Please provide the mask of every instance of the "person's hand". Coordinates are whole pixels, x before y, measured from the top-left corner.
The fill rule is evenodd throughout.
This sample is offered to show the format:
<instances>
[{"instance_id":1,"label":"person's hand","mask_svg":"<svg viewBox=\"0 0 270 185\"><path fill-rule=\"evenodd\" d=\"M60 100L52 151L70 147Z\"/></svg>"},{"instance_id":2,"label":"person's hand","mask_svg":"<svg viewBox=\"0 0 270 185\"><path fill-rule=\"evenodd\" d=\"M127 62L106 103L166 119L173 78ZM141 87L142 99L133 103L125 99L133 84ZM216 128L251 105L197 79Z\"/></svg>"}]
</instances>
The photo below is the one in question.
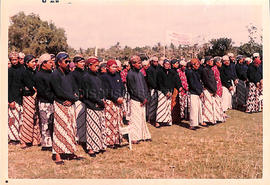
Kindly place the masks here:
<instances>
[{"instance_id":1,"label":"person's hand","mask_svg":"<svg viewBox=\"0 0 270 185\"><path fill-rule=\"evenodd\" d=\"M9 104L10 109L15 109L15 102L14 101L10 103Z\"/></svg>"},{"instance_id":2,"label":"person's hand","mask_svg":"<svg viewBox=\"0 0 270 185\"><path fill-rule=\"evenodd\" d=\"M167 98L170 98L171 97L171 93L169 91L166 95Z\"/></svg>"},{"instance_id":3,"label":"person's hand","mask_svg":"<svg viewBox=\"0 0 270 185\"><path fill-rule=\"evenodd\" d=\"M235 84L236 85L237 85L239 81L237 78L234 82Z\"/></svg>"},{"instance_id":4,"label":"person's hand","mask_svg":"<svg viewBox=\"0 0 270 185\"><path fill-rule=\"evenodd\" d=\"M229 89L231 92L233 90L233 86L230 86Z\"/></svg>"},{"instance_id":5,"label":"person's hand","mask_svg":"<svg viewBox=\"0 0 270 185\"><path fill-rule=\"evenodd\" d=\"M183 89L181 86L179 89L179 91L180 93Z\"/></svg>"},{"instance_id":6,"label":"person's hand","mask_svg":"<svg viewBox=\"0 0 270 185\"><path fill-rule=\"evenodd\" d=\"M120 96L117 100L118 105L119 104L123 104L123 98L121 97Z\"/></svg>"},{"instance_id":7,"label":"person's hand","mask_svg":"<svg viewBox=\"0 0 270 185\"><path fill-rule=\"evenodd\" d=\"M204 94L202 92L199 97L202 98L203 98Z\"/></svg>"},{"instance_id":8,"label":"person's hand","mask_svg":"<svg viewBox=\"0 0 270 185\"><path fill-rule=\"evenodd\" d=\"M69 101L67 100L63 102L63 105L66 106L71 106L72 103Z\"/></svg>"},{"instance_id":9,"label":"person's hand","mask_svg":"<svg viewBox=\"0 0 270 185\"><path fill-rule=\"evenodd\" d=\"M143 106L147 103L147 99L144 99L143 103L141 103L141 106Z\"/></svg>"},{"instance_id":10,"label":"person's hand","mask_svg":"<svg viewBox=\"0 0 270 185\"><path fill-rule=\"evenodd\" d=\"M257 82L256 85L258 89L260 86L260 82Z\"/></svg>"}]
</instances>

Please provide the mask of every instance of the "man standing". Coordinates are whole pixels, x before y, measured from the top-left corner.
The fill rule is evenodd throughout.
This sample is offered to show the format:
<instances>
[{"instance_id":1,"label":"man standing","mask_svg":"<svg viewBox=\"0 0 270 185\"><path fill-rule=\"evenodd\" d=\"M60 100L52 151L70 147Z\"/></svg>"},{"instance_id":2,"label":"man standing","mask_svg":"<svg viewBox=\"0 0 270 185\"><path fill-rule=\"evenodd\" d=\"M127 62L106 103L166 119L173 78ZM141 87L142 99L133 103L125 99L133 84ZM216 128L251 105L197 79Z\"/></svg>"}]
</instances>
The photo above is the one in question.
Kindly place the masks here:
<instances>
[{"instance_id":1,"label":"man standing","mask_svg":"<svg viewBox=\"0 0 270 185\"><path fill-rule=\"evenodd\" d=\"M37 72L35 76L36 85L38 102L39 110L40 121L41 131L41 146L42 146L41 150L44 151L48 151L46 150L52 151L52 141L54 112L53 103L54 99L54 95L52 89L50 85L50 79L53 68L53 62L50 54L46 53L42 55L41 55L39 59L40 67L40 71Z\"/></svg>"},{"instance_id":2,"label":"man standing","mask_svg":"<svg viewBox=\"0 0 270 185\"><path fill-rule=\"evenodd\" d=\"M72 77L69 73L69 63L71 62L68 54L64 52L57 53L56 59L57 69L52 73L51 80L51 84L54 94L54 121L53 136L52 151L55 155L55 159L56 164L64 164L61 158L60 154L70 154L71 159L82 159L74 154L76 150L76 139L75 141L76 133L76 121L75 116L74 103L79 99L77 94L75 94L76 88Z\"/></svg>"},{"instance_id":3,"label":"man standing","mask_svg":"<svg viewBox=\"0 0 270 185\"><path fill-rule=\"evenodd\" d=\"M131 112L130 125L131 137L132 143L137 144L142 140L148 140L152 139L150 133L146 124L145 113L145 106L147 102L148 89L144 78L141 72L140 73L141 65L141 60L139 56L132 56L130 59L131 69L128 73L127 78L127 89L130 95L131 99L130 103L131 105Z\"/></svg>"},{"instance_id":4,"label":"man standing","mask_svg":"<svg viewBox=\"0 0 270 185\"><path fill-rule=\"evenodd\" d=\"M19 137L20 127L22 124L22 115L23 111L22 104L22 85L23 87L21 80L21 71L19 68L18 57L18 53L16 52L11 52L9 55L9 60L11 61L12 67L8 69L8 108L9 106L8 113L8 125L9 125L8 129L8 133L9 143L14 144L19 144L20 139Z\"/></svg>"}]
</instances>

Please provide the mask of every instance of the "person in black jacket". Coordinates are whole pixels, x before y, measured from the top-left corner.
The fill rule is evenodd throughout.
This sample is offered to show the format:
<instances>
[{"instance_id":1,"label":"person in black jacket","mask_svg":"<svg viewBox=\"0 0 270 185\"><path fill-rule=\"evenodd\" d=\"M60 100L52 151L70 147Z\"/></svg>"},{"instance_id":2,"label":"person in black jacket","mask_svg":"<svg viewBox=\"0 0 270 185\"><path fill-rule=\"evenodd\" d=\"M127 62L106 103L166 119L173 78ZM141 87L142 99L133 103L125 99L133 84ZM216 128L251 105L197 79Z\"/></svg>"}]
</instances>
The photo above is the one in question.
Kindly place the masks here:
<instances>
[{"instance_id":1,"label":"person in black jacket","mask_svg":"<svg viewBox=\"0 0 270 185\"><path fill-rule=\"evenodd\" d=\"M235 91L235 85L237 85L238 81L237 77L235 77L232 70L230 66L230 61L228 56L226 54L222 59L223 64L220 71L220 75L221 79L223 92L222 95L222 102L223 110L224 112L232 108L232 96L234 95Z\"/></svg>"},{"instance_id":2,"label":"person in black jacket","mask_svg":"<svg viewBox=\"0 0 270 185\"><path fill-rule=\"evenodd\" d=\"M169 60L165 59L163 63L163 67L162 69L158 71L157 77L158 91L158 98L157 117L157 122L160 123L166 123L166 124L171 126L172 125L171 108L171 100L172 94L176 85L176 79L178 79L179 79L179 75L178 78L176 78L176 73L171 70L171 64Z\"/></svg>"},{"instance_id":3,"label":"person in black jacket","mask_svg":"<svg viewBox=\"0 0 270 185\"><path fill-rule=\"evenodd\" d=\"M76 87L76 94L78 94L79 98L79 100L75 102L76 121L77 127L77 133L76 138L77 142L84 144L85 144L86 140L86 129L85 124L86 118L85 105L82 101L83 97L82 83L82 79L85 72L85 59L80 55L75 55L75 58L74 56L73 61L76 67L75 70L70 74L73 76Z\"/></svg>"},{"instance_id":4,"label":"person in black jacket","mask_svg":"<svg viewBox=\"0 0 270 185\"><path fill-rule=\"evenodd\" d=\"M52 151L52 140L54 112L53 106L54 96L50 82L50 79L53 67L53 62L51 58L51 54L45 53L39 57L40 69L35 75L35 77L34 75L37 92L38 106L40 121L41 131L41 146L42 146L41 150L44 151Z\"/></svg>"},{"instance_id":5,"label":"person in black jacket","mask_svg":"<svg viewBox=\"0 0 270 185\"><path fill-rule=\"evenodd\" d=\"M40 132L37 106L36 89L35 81L34 76L36 72L37 61L35 57L32 55L27 55L24 57L24 61L26 68L22 75L23 91L22 89L23 99L23 122L20 129L20 134L21 148L24 149L28 147L27 144L37 145L40 144Z\"/></svg>"},{"instance_id":6,"label":"person in black jacket","mask_svg":"<svg viewBox=\"0 0 270 185\"><path fill-rule=\"evenodd\" d=\"M146 124L145 109L145 104L147 103L148 95L148 90L145 79L140 71L141 67L141 60L139 56L132 56L130 59L131 70L129 70L127 77L127 89L131 97L130 104L131 109L130 110L130 120L129 124L131 135L131 139L132 143L136 144L140 142L138 141L144 140L148 140L152 139L150 133Z\"/></svg>"},{"instance_id":7,"label":"person in black jacket","mask_svg":"<svg viewBox=\"0 0 270 185\"><path fill-rule=\"evenodd\" d=\"M85 103L86 107L86 146L88 153L91 157L95 157L97 153L106 151L106 125L104 116L105 100L104 92L105 92L103 83L98 72L99 62L97 58L91 57L86 62L86 66L87 70L83 77L82 82L82 88L84 92L83 102Z\"/></svg>"},{"instance_id":8,"label":"person in black jacket","mask_svg":"<svg viewBox=\"0 0 270 185\"><path fill-rule=\"evenodd\" d=\"M122 107L124 99L125 89L124 84L123 84L119 73L117 73L117 64L115 60L108 60L107 63L107 73L100 76L104 84L105 96L106 100L105 107L105 111L106 133L106 142L107 146L112 148L116 148L120 146L121 136L119 131L119 127L123 125Z\"/></svg>"},{"instance_id":9,"label":"person in black jacket","mask_svg":"<svg viewBox=\"0 0 270 185\"><path fill-rule=\"evenodd\" d=\"M190 98L190 125L189 129L194 130L196 130L199 125L203 123L202 114L202 104L201 100L203 97L203 88L199 71L198 70L200 66L200 62L198 59L194 58L190 61L192 65L192 69L188 69L186 72L187 80L189 86Z\"/></svg>"},{"instance_id":10,"label":"person in black jacket","mask_svg":"<svg viewBox=\"0 0 270 185\"><path fill-rule=\"evenodd\" d=\"M263 84L262 73L261 73L259 68L261 64L261 60L258 58L257 58L252 62L254 63L250 64L247 72L248 82L249 80L249 88L247 100L247 105L246 112L250 113L262 111L262 89Z\"/></svg>"},{"instance_id":11,"label":"person in black jacket","mask_svg":"<svg viewBox=\"0 0 270 185\"><path fill-rule=\"evenodd\" d=\"M240 110L244 111L245 109L246 104L247 96L248 89L246 85L247 81L247 74L248 66L244 64L244 58L242 55L238 55L236 59L237 61L237 63L235 67L237 76L239 80L238 79L238 83L236 87L236 100L237 106L235 107L239 110Z\"/></svg>"},{"instance_id":12,"label":"person in black jacket","mask_svg":"<svg viewBox=\"0 0 270 185\"><path fill-rule=\"evenodd\" d=\"M148 121L156 127L159 127L159 123L156 122L156 117L158 101L158 97L157 88L158 90L157 83L158 64L158 59L157 57L154 57L150 58L150 66L146 71L146 80L150 93L150 95L148 103Z\"/></svg>"},{"instance_id":13,"label":"person in black jacket","mask_svg":"<svg viewBox=\"0 0 270 185\"><path fill-rule=\"evenodd\" d=\"M8 135L9 143L12 144L19 144L20 140L19 133L20 132L19 127L22 123L22 115L23 111L22 104L22 89L21 72L19 68L18 59L18 53L16 52L11 52L9 55L9 59L12 65L8 70Z\"/></svg>"},{"instance_id":14,"label":"person in black jacket","mask_svg":"<svg viewBox=\"0 0 270 185\"><path fill-rule=\"evenodd\" d=\"M204 122L200 125L205 126L207 126L206 122L211 124L215 124L217 120L216 121L216 116L217 112L215 109L215 99L217 88L217 84L215 78L214 73L212 69L214 62L213 63L213 58L210 56L206 56L205 59L205 64L206 64L202 71L202 80L204 88L203 93L204 93L204 97L202 101L202 110L203 120Z\"/></svg>"},{"instance_id":15,"label":"person in black jacket","mask_svg":"<svg viewBox=\"0 0 270 185\"><path fill-rule=\"evenodd\" d=\"M56 55L56 60L57 68L52 72L51 76L51 80L50 84L51 84L54 95L54 117L53 140L52 147L53 157L55 154L55 160L56 164L64 164L61 158L61 154L68 154L69 158L78 160L82 158L75 155L76 147L76 124L75 115L74 104L79 98L76 92L76 87L73 78L69 72L69 63L71 62L68 54L64 52L61 52Z\"/></svg>"}]
</instances>

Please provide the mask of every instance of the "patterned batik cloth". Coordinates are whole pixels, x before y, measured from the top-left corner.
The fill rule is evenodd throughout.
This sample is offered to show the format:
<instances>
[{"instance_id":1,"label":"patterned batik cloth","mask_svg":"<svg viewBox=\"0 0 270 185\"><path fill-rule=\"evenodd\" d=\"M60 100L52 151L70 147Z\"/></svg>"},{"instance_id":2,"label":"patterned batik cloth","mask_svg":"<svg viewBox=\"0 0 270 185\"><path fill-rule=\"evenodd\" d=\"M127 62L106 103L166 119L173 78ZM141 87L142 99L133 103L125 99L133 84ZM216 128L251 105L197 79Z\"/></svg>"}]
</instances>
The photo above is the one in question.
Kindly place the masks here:
<instances>
[{"instance_id":1,"label":"patterned batik cloth","mask_svg":"<svg viewBox=\"0 0 270 185\"><path fill-rule=\"evenodd\" d=\"M122 109L119 105L115 105L112 101L108 100L106 100L105 108L104 113L105 111L106 132L106 145L110 145L111 146L115 144L119 145L121 140L121 136L119 131L119 127L122 126L123 126L123 120Z\"/></svg>"},{"instance_id":2,"label":"patterned batik cloth","mask_svg":"<svg viewBox=\"0 0 270 185\"><path fill-rule=\"evenodd\" d=\"M90 149L96 153L102 150L106 150L106 125L104 115L104 110L94 110L86 108L86 146L88 150Z\"/></svg>"},{"instance_id":3,"label":"patterned batik cloth","mask_svg":"<svg viewBox=\"0 0 270 185\"><path fill-rule=\"evenodd\" d=\"M125 88L125 92L126 92L124 96L123 109L123 113L126 117L126 120L130 120L130 95L127 90L127 86L125 85L124 84Z\"/></svg>"},{"instance_id":4,"label":"patterned batik cloth","mask_svg":"<svg viewBox=\"0 0 270 185\"><path fill-rule=\"evenodd\" d=\"M199 124L203 122L202 113L202 103L200 97L197 95L191 94L190 97L190 126L199 126Z\"/></svg>"},{"instance_id":5,"label":"patterned batik cloth","mask_svg":"<svg viewBox=\"0 0 270 185\"><path fill-rule=\"evenodd\" d=\"M148 105L148 121L151 123L155 123L156 121L157 108L158 104L158 94L157 90L153 89L151 89L150 92L150 97Z\"/></svg>"},{"instance_id":6,"label":"patterned batik cloth","mask_svg":"<svg viewBox=\"0 0 270 185\"><path fill-rule=\"evenodd\" d=\"M188 102L189 97L188 92L188 86L187 79L185 73L185 71L183 71L180 69L178 69L178 73L181 81L182 86L182 90L179 92L179 96L180 112L180 118L185 120L189 120Z\"/></svg>"},{"instance_id":7,"label":"patterned batik cloth","mask_svg":"<svg viewBox=\"0 0 270 185\"><path fill-rule=\"evenodd\" d=\"M53 137L53 141L52 145L53 149L53 154L71 154L75 153L76 149L76 142L75 138L76 128L74 127L76 124L75 114L75 110L74 105L69 106L65 106L55 101L54 102L54 118Z\"/></svg>"},{"instance_id":8,"label":"patterned batik cloth","mask_svg":"<svg viewBox=\"0 0 270 185\"><path fill-rule=\"evenodd\" d=\"M156 121L160 123L167 123L168 125L172 125L171 108L171 98L167 98L161 91L158 91L158 100L157 115L157 119Z\"/></svg>"},{"instance_id":9,"label":"patterned batik cloth","mask_svg":"<svg viewBox=\"0 0 270 185\"><path fill-rule=\"evenodd\" d=\"M215 113L215 116L216 121L224 122L225 120L224 113L222 107L222 101L221 97L216 94L215 98L214 96L214 101L215 105L214 106L216 115Z\"/></svg>"},{"instance_id":10,"label":"patterned batik cloth","mask_svg":"<svg viewBox=\"0 0 270 185\"><path fill-rule=\"evenodd\" d=\"M262 90L258 88L257 88L255 84L251 82L249 82L249 90L247 100L247 105L246 112L250 113L257 112L258 112L262 110Z\"/></svg>"},{"instance_id":11,"label":"patterned batik cloth","mask_svg":"<svg viewBox=\"0 0 270 185\"><path fill-rule=\"evenodd\" d=\"M175 124L179 123L181 122L180 111L180 103L178 90L175 87L174 89L171 100L171 111L172 123Z\"/></svg>"},{"instance_id":12,"label":"patterned batik cloth","mask_svg":"<svg viewBox=\"0 0 270 185\"><path fill-rule=\"evenodd\" d=\"M53 127L54 113L54 109L53 104L49 103L39 102L39 113L40 119L41 137L41 146L44 147L52 147L52 141Z\"/></svg>"},{"instance_id":13,"label":"patterned batik cloth","mask_svg":"<svg viewBox=\"0 0 270 185\"><path fill-rule=\"evenodd\" d=\"M20 131L19 130L22 123L23 116L23 110L22 106L15 102L15 109L12 109L8 108L8 139L11 141L20 141L20 139L19 135Z\"/></svg>"},{"instance_id":14,"label":"patterned batik cloth","mask_svg":"<svg viewBox=\"0 0 270 185\"><path fill-rule=\"evenodd\" d=\"M203 89L203 93L204 95L202 99L202 111L203 121L205 122L216 123L216 113L217 115L215 104L216 106L215 99L212 95L211 95L209 91L205 89L204 91Z\"/></svg>"},{"instance_id":15,"label":"patterned batik cloth","mask_svg":"<svg viewBox=\"0 0 270 185\"><path fill-rule=\"evenodd\" d=\"M237 109L243 111L245 110L246 101L247 99L248 89L245 82L241 80L239 80L237 85L236 88L236 95Z\"/></svg>"},{"instance_id":16,"label":"patterned batik cloth","mask_svg":"<svg viewBox=\"0 0 270 185\"><path fill-rule=\"evenodd\" d=\"M222 91L223 89L222 94L222 108L224 112L227 111L227 110L232 108L232 95L228 89L229 88L227 88L224 86L222 86Z\"/></svg>"},{"instance_id":17,"label":"patterned batik cloth","mask_svg":"<svg viewBox=\"0 0 270 185\"><path fill-rule=\"evenodd\" d=\"M80 101L76 101L75 104L75 108L77 129L76 140L80 142L86 142L86 108L85 104Z\"/></svg>"},{"instance_id":18,"label":"patterned batik cloth","mask_svg":"<svg viewBox=\"0 0 270 185\"><path fill-rule=\"evenodd\" d=\"M33 143L31 144L36 145L40 144L41 136L39 124L38 110L38 106L36 98L36 94L32 95L34 96L23 96L23 122L20 129L20 139L21 143Z\"/></svg>"},{"instance_id":19,"label":"patterned batik cloth","mask_svg":"<svg viewBox=\"0 0 270 185\"><path fill-rule=\"evenodd\" d=\"M130 103L131 105L131 116L129 125L130 127L130 137L132 141L138 141L142 140L151 139L151 135L147 126L145 116L145 106L141 106L141 103L137 101L131 99Z\"/></svg>"}]
</instances>

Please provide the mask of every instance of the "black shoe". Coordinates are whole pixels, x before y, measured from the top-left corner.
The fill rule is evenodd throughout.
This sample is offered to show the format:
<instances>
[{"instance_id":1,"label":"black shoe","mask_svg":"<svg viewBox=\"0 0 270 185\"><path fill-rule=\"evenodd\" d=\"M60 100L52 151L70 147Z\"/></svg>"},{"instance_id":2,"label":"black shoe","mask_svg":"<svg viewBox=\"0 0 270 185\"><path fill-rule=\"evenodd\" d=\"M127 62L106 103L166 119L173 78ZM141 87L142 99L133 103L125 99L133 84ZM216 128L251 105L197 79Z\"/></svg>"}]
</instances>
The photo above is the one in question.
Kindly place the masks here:
<instances>
[{"instance_id":1,"label":"black shoe","mask_svg":"<svg viewBox=\"0 0 270 185\"><path fill-rule=\"evenodd\" d=\"M62 161L58 161L54 163L57 165L64 165L64 161L60 160Z\"/></svg>"},{"instance_id":2,"label":"black shoe","mask_svg":"<svg viewBox=\"0 0 270 185\"><path fill-rule=\"evenodd\" d=\"M89 153L87 154L91 157L96 157L96 154L94 153Z\"/></svg>"},{"instance_id":3,"label":"black shoe","mask_svg":"<svg viewBox=\"0 0 270 185\"><path fill-rule=\"evenodd\" d=\"M192 130L197 130L197 128L193 126L190 126L189 129Z\"/></svg>"},{"instance_id":4,"label":"black shoe","mask_svg":"<svg viewBox=\"0 0 270 185\"><path fill-rule=\"evenodd\" d=\"M42 146L41 151L52 151L52 147L43 147Z\"/></svg>"},{"instance_id":5,"label":"black shoe","mask_svg":"<svg viewBox=\"0 0 270 185\"><path fill-rule=\"evenodd\" d=\"M147 139L144 141L148 142L152 142L152 139Z\"/></svg>"}]
</instances>

